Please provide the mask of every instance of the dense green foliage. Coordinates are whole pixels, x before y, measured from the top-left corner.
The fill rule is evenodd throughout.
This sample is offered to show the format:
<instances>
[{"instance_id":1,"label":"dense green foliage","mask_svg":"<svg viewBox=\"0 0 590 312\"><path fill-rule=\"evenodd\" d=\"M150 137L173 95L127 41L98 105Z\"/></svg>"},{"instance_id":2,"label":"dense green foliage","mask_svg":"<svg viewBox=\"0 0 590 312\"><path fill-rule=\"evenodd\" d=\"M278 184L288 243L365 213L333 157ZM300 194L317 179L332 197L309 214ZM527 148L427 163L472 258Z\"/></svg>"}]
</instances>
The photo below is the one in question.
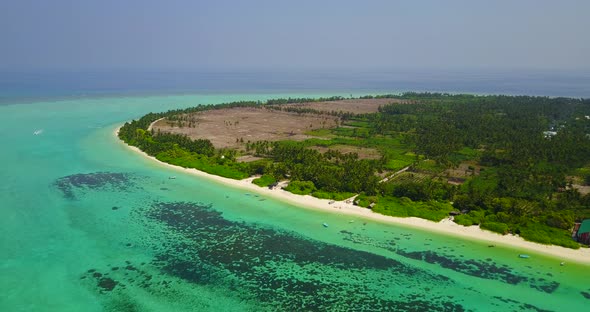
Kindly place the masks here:
<instances>
[{"instance_id":1,"label":"dense green foliage","mask_svg":"<svg viewBox=\"0 0 590 312\"><path fill-rule=\"evenodd\" d=\"M434 201L422 201L416 202L406 197L398 198L394 197L384 196L385 197L380 197L373 209L373 211L387 215L399 217L417 217L435 221L440 221L449 215L449 214L453 209L452 205L446 203Z\"/></svg>"},{"instance_id":2,"label":"dense green foliage","mask_svg":"<svg viewBox=\"0 0 590 312\"><path fill-rule=\"evenodd\" d=\"M501 233L516 233L529 240L572 247L577 245L571 240L569 231L575 221L590 217L589 198L568 187L568 176L573 175L576 169L588 164L590 152L590 121L586 116L590 115L590 101L574 99L534 97L483 96L433 94L406 94L401 97L412 101L412 105L395 104L382 107L379 114L374 115L374 134L405 133L407 140L415 145L415 152L435 161L439 167L448 168L469 160L487 169L479 174L468 177L460 188L437 187L432 193L433 179L406 183L395 183L391 186L382 186L382 190L393 196L406 196L417 199L453 200L456 210L468 212L454 218L457 223L466 225L479 224L482 228ZM424 161L414 167L429 171ZM441 172L433 167L431 171L436 174Z\"/></svg>"},{"instance_id":3,"label":"dense green foliage","mask_svg":"<svg viewBox=\"0 0 590 312\"><path fill-rule=\"evenodd\" d=\"M242 179L246 178L250 175L248 172L249 168L247 164L229 161L219 158L211 157L187 151L178 147L173 148L159 153L155 156L158 160L185 168L195 168L208 173L232 179Z\"/></svg>"},{"instance_id":4,"label":"dense green foliage","mask_svg":"<svg viewBox=\"0 0 590 312\"><path fill-rule=\"evenodd\" d=\"M263 176L253 182L263 187L284 179L291 180L286 190L294 193L341 200L360 193L355 202L364 207L372 206L373 211L396 216L415 216L432 220L442 220L452 211L461 212L454 220L461 225L479 225L485 229L503 234L514 233L533 241L576 248L578 244L572 241L569 232L575 221L590 217L590 195L581 195L571 183L590 184L590 100L582 99L517 96L485 96L418 93L406 93L401 95L367 96L362 98L396 98L398 102L383 106L375 114L357 114L338 112L322 112L307 108L288 106L282 104L343 99L339 97L319 99L278 99L261 102L237 102L213 106L204 106L155 114L151 113L122 127L119 135L121 139L166 162L240 180L255 173ZM310 134L321 137L300 142L287 141L273 142L246 142L246 152L266 159L251 163L236 163L236 151L216 150L208 140L192 140L185 136L147 131L148 125L164 116L180 125L193 122L183 114L210 109L261 105L302 114L329 114L341 118L340 128L311 130ZM350 146L375 150L380 154L380 159L364 159L353 153L344 154L337 150L337 146ZM313 147L329 148L322 153Z\"/></svg>"},{"instance_id":5,"label":"dense green foliage","mask_svg":"<svg viewBox=\"0 0 590 312\"><path fill-rule=\"evenodd\" d=\"M332 192L320 191L316 191L312 193L312 196L323 199L330 199L338 201L340 201L348 199L356 195L355 193L349 192Z\"/></svg>"},{"instance_id":6,"label":"dense green foliage","mask_svg":"<svg viewBox=\"0 0 590 312\"><path fill-rule=\"evenodd\" d=\"M252 183L261 187L266 187L273 184L277 182L275 178L273 176L264 174L260 177L253 180Z\"/></svg>"},{"instance_id":7,"label":"dense green foliage","mask_svg":"<svg viewBox=\"0 0 590 312\"><path fill-rule=\"evenodd\" d=\"M316 188L313 182L309 181L304 181L294 180L289 183L289 185L284 189L292 193L300 195L309 195L316 190Z\"/></svg>"},{"instance_id":8,"label":"dense green foliage","mask_svg":"<svg viewBox=\"0 0 590 312\"><path fill-rule=\"evenodd\" d=\"M266 169L266 173L270 174L279 179L286 175L290 176L291 180L308 181L312 182L317 190L328 192L339 192L358 193L362 191L374 193L379 179L374 175L376 162L368 160L359 160L356 154L343 154L337 151L331 150L325 153L306 148L306 144L301 142L285 141L277 142L258 142L255 153L259 156L269 157L274 160L275 164Z\"/></svg>"}]
</instances>

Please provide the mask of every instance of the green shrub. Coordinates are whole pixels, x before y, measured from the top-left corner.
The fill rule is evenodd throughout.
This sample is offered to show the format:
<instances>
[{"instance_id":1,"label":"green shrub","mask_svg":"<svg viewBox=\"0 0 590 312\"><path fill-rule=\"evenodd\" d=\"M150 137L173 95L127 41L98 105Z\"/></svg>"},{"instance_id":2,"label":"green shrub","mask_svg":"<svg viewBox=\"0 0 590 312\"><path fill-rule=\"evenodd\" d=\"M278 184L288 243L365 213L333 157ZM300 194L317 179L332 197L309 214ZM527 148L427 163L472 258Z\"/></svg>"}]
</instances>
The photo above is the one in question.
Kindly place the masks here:
<instances>
[{"instance_id":1,"label":"green shrub","mask_svg":"<svg viewBox=\"0 0 590 312\"><path fill-rule=\"evenodd\" d=\"M371 209L375 212L387 215L399 217L410 217L407 210L407 206L403 205L397 200L391 197L380 197L378 203Z\"/></svg>"},{"instance_id":2,"label":"green shrub","mask_svg":"<svg viewBox=\"0 0 590 312\"><path fill-rule=\"evenodd\" d=\"M262 175L262 176L253 180L252 183L261 187L266 187L277 182L275 178L269 175Z\"/></svg>"},{"instance_id":3,"label":"green shrub","mask_svg":"<svg viewBox=\"0 0 590 312\"><path fill-rule=\"evenodd\" d=\"M445 203L434 201L430 201L426 202L419 202L412 206L414 208L411 212L412 216L414 216L437 222L449 216L449 212L453 210L452 205Z\"/></svg>"},{"instance_id":4,"label":"green shrub","mask_svg":"<svg viewBox=\"0 0 590 312\"><path fill-rule=\"evenodd\" d=\"M290 182L287 187L284 188L285 190L295 194L302 195L306 195L310 194L316 190L316 188L313 182L311 181L299 181L295 180Z\"/></svg>"},{"instance_id":5,"label":"green shrub","mask_svg":"<svg viewBox=\"0 0 590 312\"><path fill-rule=\"evenodd\" d=\"M524 229L520 231L520 236L527 240L543 244L550 244L551 240L547 233L534 230L535 229Z\"/></svg>"},{"instance_id":6,"label":"green shrub","mask_svg":"<svg viewBox=\"0 0 590 312\"><path fill-rule=\"evenodd\" d=\"M465 226L470 226L474 225L473 220L468 216L470 215L463 214L462 215L458 215L453 218L455 219L453 219L455 223Z\"/></svg>"},{"instance_id":7,"label":"green shrub","mask_svg":"<svg viewBox=\"0 0 590 312\"><path fill-rule=\"evenodd\" d=\"M437 222L449 216L449 212L454 209L450 204L437 202L433 201L425 202L412 201L407 198L403 198L399 199L391 197L380 197L377 204L374 206L373 211L387 215L401 217L417 217Z\"/></svg>"},{"instance_id":8,"label":"green shrub","mask_svg":"<svg viewBox=\"0 0 590 312\"><path fill-rule=\"evenodd\" d=\"M551 227L543 224L537 223L527 223L527 224L519 228L520 232L520 236L526 240L544 244L552 244L574 249L580 248L580 245L572 239L568 230L564 230Z\"/></svg>"},{"instance_id":9,"label":"green shrub","mask_svg":"<svg viewBox=\"0 0 590 312\"><path fill-rule=\"evenodd\" d=\"M477 210L473 210L468 213L468 214L474 224L480 224L484 221L485 217L485 211Z\"/></svg>"},{"instance_id":10,"label":"green shrub","mask_svg":"<svg viewBox=\"0 0 590 312\"><path fill-rule=\"evenodd\" d=\"M376 196L369 196L365 194L359 194L355 199L355 201L359 207L369 208L369 206L373 203L377 203L378 201L378 197Z\"/></svg>"},{"instance_id":11,"label":"green shrub","mask_svg":"<svg viewBox=\"0 0 590 312\"><path fill-rule=\"evenodd\" d=\"M354 193L346 192L331 192L323 191L319 190L312 193L312 196L323 199L330 199L338 201L341 201L351 197L355 195Z\"/></svg>"},{"instance_id":12,"label":"green shrub","mask_svg":"<svg viewBox=\"0 0 590 312\"><path fill-rule=\"evenodd\" d=\"M258 160L246 163L244 164L248 167L248 171L250 175L256 175L260 174L262 175L268 173L267 169L272 163L272 161L268 159L261 159L259 160Z\"/></svg>"},{"instance_id":13,"label":"green shrub","mask_svg":"<svg viewBox=\"0 0 590 312\"><path fill-rule=\"evenodd\" d=\"M509 227L507 224L498 222L484 222L479 226L483 229L484 229L504 235L509 233Z\"/></svg>"},{"instance_id":14,"label":"green shrub","mask_svg":"<svg viewBox=\"0 0 590 312\"><path fill-rule=\"evenodd\" d=\"M553 212L548 215L545 223L549 226L556 228L567 230L573 227L574 223L574 215L572 211L561 211L559 212Z\"/></svg>"},{"instance_id":15,"label":"green shrub","mask_svg":"<svg viewBox=\"0 0 590 312\"><path fill-rule=\"evenodd\" d=\"M455 216L454 218L454 222L458 224L466 226L477 225L481 224L484 221L485 217L485 212L483 211L477 210L473 210L469 212L470 213Z\"/></svg>"},{"instance_id":16,"label":"green shrub","mask_svg":"<svg viewBox=\"0 0 590 312\"><path fill-rule=\"evenodd\" d=\"M161 161L186 168L192 168L211 174L233 179L243 179L249 176L248 171L244 169L242 164L233 162L228 162L224 165L220 165L206 156L192 153L178 149L174 149L157 154L156 158Z\"/></svg>"}]
</instances>

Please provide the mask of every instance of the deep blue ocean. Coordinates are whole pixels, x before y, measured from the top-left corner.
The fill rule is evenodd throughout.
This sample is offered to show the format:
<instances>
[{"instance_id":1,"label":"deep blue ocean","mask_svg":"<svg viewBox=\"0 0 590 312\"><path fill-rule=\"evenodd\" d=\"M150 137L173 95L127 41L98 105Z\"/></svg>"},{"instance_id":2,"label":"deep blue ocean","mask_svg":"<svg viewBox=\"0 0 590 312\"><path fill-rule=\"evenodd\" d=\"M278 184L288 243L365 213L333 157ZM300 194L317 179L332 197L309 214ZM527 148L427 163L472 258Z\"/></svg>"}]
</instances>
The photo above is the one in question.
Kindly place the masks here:
<instances>
[{"instance_id":1,"label":"deep blue ocean","mask_svg":"<svg viewBox=\"0 0 590 312\"><path fill-rule=\"evenodd\" d=\"M488 70L484 71L466 70L392 70L375 71L343 70L319 71L249 71L235 72L211 71L207 72L181 71L108 71L76 71L0 72L0 104L29 102L41 99L54 98L65 99L104 96L125 96L175 94L194 94L311 93L351 93L363 94L420 91L483 94L533 95L543 96L590 97L590 72L578 71L558 71Z\"/></svg>"}]
</instances>

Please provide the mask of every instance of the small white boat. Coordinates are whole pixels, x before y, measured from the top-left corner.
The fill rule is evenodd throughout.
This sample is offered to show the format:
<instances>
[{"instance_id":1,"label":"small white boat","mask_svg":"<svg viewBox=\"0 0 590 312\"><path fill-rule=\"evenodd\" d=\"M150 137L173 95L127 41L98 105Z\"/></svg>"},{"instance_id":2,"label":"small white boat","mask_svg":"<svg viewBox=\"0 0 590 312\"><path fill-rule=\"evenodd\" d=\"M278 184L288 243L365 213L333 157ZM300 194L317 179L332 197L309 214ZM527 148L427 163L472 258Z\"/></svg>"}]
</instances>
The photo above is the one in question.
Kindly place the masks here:
<instances>
[{"instance_id":1,"label":"small white boat","mask_svg":"<svg viewBox=\"0 0 590 312\"><path fill-rule=\"evenodd\" d=\"M525 254L520 254L519 257L522 258L526 258L524 259L530 258L530 256Z\"/></svg>"},{"instance_id":2,"label":"small white boat","mask_svg":"<svg viewBox=\"0 0 590 312\"><path fill-rule=\"evenodd\" d=\"M560 266L564 266L565 264L565 262L561 262L560 265Z\"/></svg>"},{"instance_id":3,"label":"small white boat","mask_svg":"<svg viewBox=\"0 0 590 312\"><path fill-rule=\"evenodd\" d=\"M39 130L35 130L33 133L34 135L38 135L43 133L43 129L37 129Z\"/></svg>"},{"instance_id":4,"label":"small white boat","mask_svg":"<svg viewBox=\"0 0 590 312\"><path fill-rule=\"evenodd\" d=\"M322 223L323 226L327 228L329 225L328 224L324 222L325 223Z\"/></svg>"}]
</instances>

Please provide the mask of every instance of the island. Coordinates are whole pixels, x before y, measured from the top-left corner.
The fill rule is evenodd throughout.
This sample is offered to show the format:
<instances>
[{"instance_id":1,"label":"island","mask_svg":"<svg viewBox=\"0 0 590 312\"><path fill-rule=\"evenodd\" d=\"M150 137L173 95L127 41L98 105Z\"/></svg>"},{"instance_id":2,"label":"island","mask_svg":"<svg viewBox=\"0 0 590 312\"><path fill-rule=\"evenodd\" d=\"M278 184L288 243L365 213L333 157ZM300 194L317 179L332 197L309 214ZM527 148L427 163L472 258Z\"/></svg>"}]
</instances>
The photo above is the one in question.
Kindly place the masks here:
<instances>
[{"instance_id":1,"label":"island","mask_svg":"<svg viewBox=\"0 0 590 312\"><path fill-rule=\"evenodd\" d=\"M345 98L338 96L326 98L289 98L264 101L245 101L214 105L204 105L159 113L151 113L123 125L118 131L119 139L164 163L238 181L242 186L268 193L278 189L291 194L282 198L304 197L317 199L315 206L345 212L354 209L357 214L426 219L419 224L446 224L449 232L478 236L484 229L513 239L577 249L584 246L575 240L574 228L590 216L590 102L586 99L522 96L410 93ZM560 249L552 253L555 257L564 253Z\"/></svg>"}]
</instances>

